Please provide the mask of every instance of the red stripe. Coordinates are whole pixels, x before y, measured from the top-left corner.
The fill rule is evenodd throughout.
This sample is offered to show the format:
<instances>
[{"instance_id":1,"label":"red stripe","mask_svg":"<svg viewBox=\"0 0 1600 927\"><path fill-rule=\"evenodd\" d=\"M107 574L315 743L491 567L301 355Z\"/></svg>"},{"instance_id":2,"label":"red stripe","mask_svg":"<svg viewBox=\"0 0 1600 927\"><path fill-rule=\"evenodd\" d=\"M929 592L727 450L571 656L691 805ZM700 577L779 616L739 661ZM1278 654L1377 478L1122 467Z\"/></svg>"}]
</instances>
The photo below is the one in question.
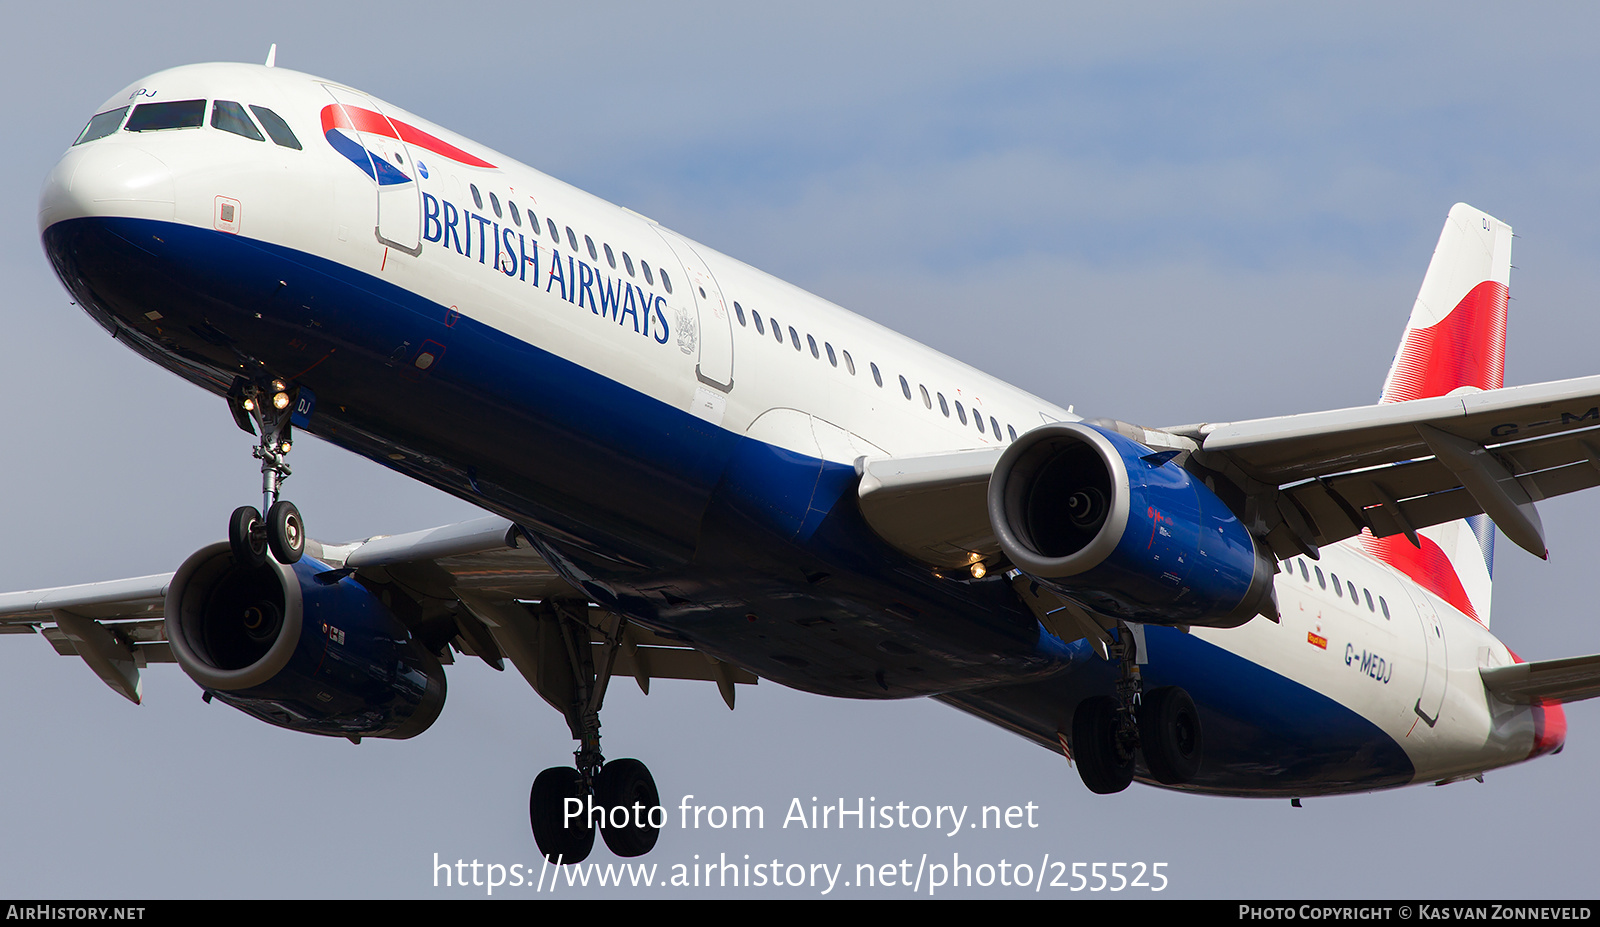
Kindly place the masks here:
<instances>
[{"instance_id":1,"label":"red stripe","mask_svg":"<svg viewBox=\"0 0 1600 927\"><path fill-rule=\"evenodd\" d=\"M493 169L495 166L413 126L364 108L346 105L330 104L321 111L323 133L335 128L353 129L361 132L394 138L470 166Z\"/></svg>"},{"instance_id":2,"label":"red stripe","mask_svg":"<svg viewBox=\"0 0 1600 927\"><path fill-rule=\"evenodd\" d=\"M1474 287L1447 316L1434 325L1423 329L1408 329L1381 401L1394 402L1442 396L1464 385L1486 390L1501 388L1503 381L1507 299L1508 289L1497 281L1483 281Z\"/></svg>"},{"instance_id":3,"label":"red stripe","mask_svg":"<svg viewBox=\"0 0 1600 927\"><path fill-rule=\"evenodd\" d=\"M1475 620L1479 619L1449 558L1437 544L1425 536L1417 535L1422 547L1414 547L1403 534L1377 538L1364 528L1358 539L1369 556L1395 568L1450 604L1463 614Z\"/></svg>"}]
</instances>

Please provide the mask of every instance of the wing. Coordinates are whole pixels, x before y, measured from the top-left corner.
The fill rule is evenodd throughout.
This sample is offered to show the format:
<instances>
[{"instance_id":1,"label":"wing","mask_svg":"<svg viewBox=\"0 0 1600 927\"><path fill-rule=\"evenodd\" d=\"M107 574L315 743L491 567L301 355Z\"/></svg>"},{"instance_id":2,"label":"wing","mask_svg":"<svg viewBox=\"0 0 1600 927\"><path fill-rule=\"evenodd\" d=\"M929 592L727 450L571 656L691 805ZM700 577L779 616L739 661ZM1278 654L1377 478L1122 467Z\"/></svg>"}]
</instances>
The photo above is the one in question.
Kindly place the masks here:
<instances>
[{"instance_id":1,"label":"wing","mask_svg":"<svg viewBox=\"0 0 1600 927\"><path fill-rule=\"evenodd\" d=\"M413 629L427 623L454 622L449 647L502 669L507 658L537 690L543 651L537 620L526 603L558 599L585 601L533 548L512 522L492 516L427 530L336 545L308 541L306 555L329 566L328 577L353 575L367 587L385 592L398 615ZM59 654L80 656L110 688L137 703L142 694L139 670L153 663L176 662L165 631L165 604L171 573L0 595L0 634L42 633ZM620 635L611 672L633 676L647 692L650 678L702 679L717 682L731 708L733 684L755 684L756 676L630 623L619 631L597 608L587 608L591 642L599 653L610 636ZM440 654L442 662L453 662L448 650Z\"/></svg>"},{"instance_id":2,"label":"wing","mask_svg":"<svg viewBox=\"0 0 1600 927\"><path fill-rule=\"evenodd\" d=\"M1534 502L1600 484L1600 377L1588 377L1457 395L1231 423L1205 423L1154 430L1104 419L1090 423L1123 434L1157 453L1171 452L1185 468L1231 483L1243 496L1241 518L1280 557L1317 553L1318 547L1368 531L1379 538L1402 533L1414 539L1416 529L1485 513L1513 540L1541 557L1546 551ZM917 560L945 569L996 560L1000 553L987 508L989 477L1003 454L1001 448L860 461L858 496L864 517L885 541Z\"/></svg>"},{"instance_id":3,"label":"wing","mask_svg":"<svg viewBox=\"0 0 1600 927\"><path fill-rule=\"evenodd\" d=\"M1416 529L1483 513L1519 545L1542 557L1547 553L1534 502L1600 484L1600 376L1316 413L1231 423L1182 426L1163 430L1194 441L1198 465L1219 472L1263 502L1255 532L1275 536L1274 550L1285 556L1356 535L1365 529L1380 537L1404 533L1414 541Z\"/></svg>"}]
</instances>

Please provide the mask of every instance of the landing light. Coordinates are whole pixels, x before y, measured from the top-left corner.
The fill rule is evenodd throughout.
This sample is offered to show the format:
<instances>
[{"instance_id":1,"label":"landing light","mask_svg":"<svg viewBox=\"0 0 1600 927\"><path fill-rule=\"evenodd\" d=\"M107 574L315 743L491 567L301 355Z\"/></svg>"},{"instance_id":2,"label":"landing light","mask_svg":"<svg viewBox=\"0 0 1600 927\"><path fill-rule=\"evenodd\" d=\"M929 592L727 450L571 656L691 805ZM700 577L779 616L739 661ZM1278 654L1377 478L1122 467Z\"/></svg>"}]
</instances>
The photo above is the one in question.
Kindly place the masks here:
<instances>
[{"instance_id":1,"label":"landing light","mask_svg":"<svg viewBox=\"0 0 1600 927\"><path fill-rule=\"evenodd\" d=\"M986 574L986 569L984 564L980 561L973 563L970 568L970 573L974 579L982 579Z\"/></svg>"},{"instance_id":2,"label":"landing light","mask_svg":"<svg viewBox=\"0 0 1600 927\"><path fill-rule=\"evenodd\" d=\"M275 409L282 410L288 407L290 403L289 398L285 392L278 392L274 394L272 402Z\"/></svg>"},{"instance_id":3,"label":"landing light","mask_svg":"<svg viewBox=\"0 0 1600 927\"><path fill-rule=\"evenodd\" d=\"M254 411L256 407L256 402L252 399L246 399L243 403L244 410L249 411Z\"/></svg>"}]
</instances>

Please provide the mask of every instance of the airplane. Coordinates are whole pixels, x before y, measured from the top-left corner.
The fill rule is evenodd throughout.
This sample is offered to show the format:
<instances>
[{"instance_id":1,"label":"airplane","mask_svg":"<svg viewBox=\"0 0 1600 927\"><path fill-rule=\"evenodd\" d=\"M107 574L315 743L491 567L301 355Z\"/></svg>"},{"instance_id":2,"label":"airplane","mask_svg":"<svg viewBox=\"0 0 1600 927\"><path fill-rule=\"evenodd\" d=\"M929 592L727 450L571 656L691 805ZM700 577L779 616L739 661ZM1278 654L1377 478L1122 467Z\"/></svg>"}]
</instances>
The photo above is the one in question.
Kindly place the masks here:
<instances>
[{"instance_id":1,"label":"airplane","mask_svg":"<svg viewBox=\"0 0 1600 927\"><path fill-rule=\"evenodd\" d=\"M1459 779L1561 749L1566 729L1559 703L1600 693L1600 656L1524 664L1488 631L1495 528L1540 557L1546 553L1535 502L1600 482L1600 377L1502 387L1511 228L1483 211L1452 208L1377 405L1278 418L1151 428L1082 415L1018 389L357 89L267 65L209 64L172 69L131 84L101 106L46 180L38 218L47 256L75 301L122 344L223 399L236 426L256 435L263 501L229 516L226 541L202 547L169 574L0 595L0 632L40 634L135 703L149 663L176 662L213 699L287 729L346 738L417 736L438 718L455 654L513 668L564 717L578 745L574 765L541 772L530 792L530 822L541 853L569 864L591 853L596 830L617 856L647 854L659 835L659 795L644 763L604 758L598 717L613 677L704 679L730 704L756 679L841 698L935 698L1067 755L1092 792L1119 792L1134 780L1195 793L1296 798ZM483 507L485 518L411 534L336 544L316 542L283 490L298 429Z\"/></svg>"}]
</instances>

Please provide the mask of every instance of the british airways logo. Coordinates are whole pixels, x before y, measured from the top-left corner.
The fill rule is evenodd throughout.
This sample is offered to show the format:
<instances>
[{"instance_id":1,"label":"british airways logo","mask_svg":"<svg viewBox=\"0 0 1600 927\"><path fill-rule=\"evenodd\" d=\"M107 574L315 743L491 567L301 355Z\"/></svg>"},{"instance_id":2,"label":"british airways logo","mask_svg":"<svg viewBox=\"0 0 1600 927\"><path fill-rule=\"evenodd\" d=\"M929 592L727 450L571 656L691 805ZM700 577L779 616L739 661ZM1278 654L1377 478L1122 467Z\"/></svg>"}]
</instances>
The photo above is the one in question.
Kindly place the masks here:
<instances>
[{"instance_id":1,"label":"british airways logo","mask_svg":"<svg viewBox=\"0 0 1600 927\"><path fill-rule=\"evenodd\" d=\"M320 113L321 125L325 138L331 146L380 185L392 185L410 182L412 178L385 158L370 151L359 141L362 135L390 138L473 167L493 169L494 165L409 124L361 107L341 104L328 104Z\"/></svg>"},{"instance_id":2,"label":"british airways logo","mask_svg":"<svg viewBox=\"0 0 1600 927\"><path fill-rule=\"evenodd\" d=\"M600 269L572 255L561 255L552 248L544 249L549 259L541 275L541 249L537 239L531 245L524 234L427 192L423 192L423 238L519 281L527 281L598 316L664 345L672 339L665 311L665 298L625 279L604 275Z\"/></svg>"}]
</instances>

